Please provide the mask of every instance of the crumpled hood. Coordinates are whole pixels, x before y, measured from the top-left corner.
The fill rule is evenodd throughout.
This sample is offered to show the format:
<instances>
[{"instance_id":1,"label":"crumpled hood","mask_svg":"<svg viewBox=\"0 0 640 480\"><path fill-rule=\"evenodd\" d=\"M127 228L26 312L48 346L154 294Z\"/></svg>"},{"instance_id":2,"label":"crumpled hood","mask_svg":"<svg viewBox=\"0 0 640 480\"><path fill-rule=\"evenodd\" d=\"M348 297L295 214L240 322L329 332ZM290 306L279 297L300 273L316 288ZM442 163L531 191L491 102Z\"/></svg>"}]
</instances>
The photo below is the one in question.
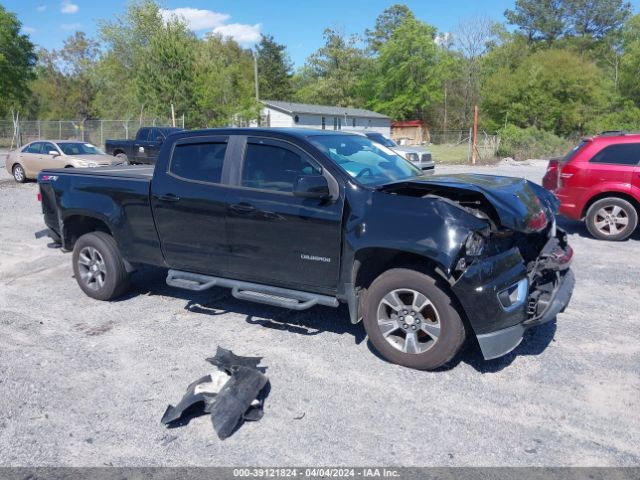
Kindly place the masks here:
<instances>
[{"instance_id":1,"label":"crumpled hood","mask_svg":"<svg viewBox=\"0 0 640 480\"><path fill-rule=\"evenodd\" d=\"M432 190L461 190L480 193L491 203L495 210L503 227L528 233L541 230L554 218L558 210L559 202L554 195L535 183L522 178L476 174L455 174L451 175L420 176L414 179L391 183L380 188L384 190L409 187L424 188L426 193Z\"/></svg>"}]
</instances>

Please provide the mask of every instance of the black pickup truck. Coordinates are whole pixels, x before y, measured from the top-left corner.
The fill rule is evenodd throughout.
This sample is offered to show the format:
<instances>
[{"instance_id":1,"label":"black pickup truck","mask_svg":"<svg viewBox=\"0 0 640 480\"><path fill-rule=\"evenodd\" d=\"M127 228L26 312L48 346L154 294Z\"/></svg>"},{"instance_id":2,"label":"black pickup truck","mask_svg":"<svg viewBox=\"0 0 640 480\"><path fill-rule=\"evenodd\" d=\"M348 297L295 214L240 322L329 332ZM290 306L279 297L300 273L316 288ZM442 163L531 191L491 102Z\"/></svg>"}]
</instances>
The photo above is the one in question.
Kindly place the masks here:
<instances>
[{"instance_id":1,"label":"black pickup truck","mask_svg":"<svg viewBox=\"0 0 640 480\"><path fill-rule=\"evenodd\" d=\"M216 286L230 288L234 297L299 310L318 305L334 307L346 302L351 322L362 321L372 344L390 361L413 368L433 369L452 359L468 335L476 336L485 359L504 355L519 344L526 329L551 320L568 305L575 281L569 266L573 254L565 233L555 226L556 198L541 187L524 179L479 175L424 176L420 170L387 148L360 135L300 129L215 129L183 132L166 137L156 166L45 170L38 176L43 212L50 236L66 250L73 250L73 269L80 288L91 297L107 301L126 292L131 273L144 263L168 268L167 284L196 291Z\"/></svg>"},{"instance_id":2,"label":"black pickup truck","mask_svg":"<svg viewBox=\"0 0 640 480\"><path fill-rule=\"evenodd\" d=\"M107 154L115 156L130 164L155 164L157 157L166 137L172 133L183 131L184 129L173 127L143 127L138 130L135 140L113 140L107 139L105 142L105 150Z\"/></svg>"}]
</instances>

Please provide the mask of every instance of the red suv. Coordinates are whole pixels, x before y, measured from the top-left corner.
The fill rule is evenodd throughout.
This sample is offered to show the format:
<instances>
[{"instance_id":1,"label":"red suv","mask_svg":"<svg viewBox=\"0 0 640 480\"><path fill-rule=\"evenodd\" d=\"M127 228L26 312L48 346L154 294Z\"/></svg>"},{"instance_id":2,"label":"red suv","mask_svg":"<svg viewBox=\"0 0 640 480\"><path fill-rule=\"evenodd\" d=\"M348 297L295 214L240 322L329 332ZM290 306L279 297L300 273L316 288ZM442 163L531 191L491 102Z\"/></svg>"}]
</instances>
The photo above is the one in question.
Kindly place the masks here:
<instances>
[{"instance_id":1,"label":"red suv","mask_svg":"<svg viewBox=\"0 0 640 480\"><path fill-rule=\"evenodd\" d=\"M560 213L569 218L577 220L584 220L589 231L595 238L610 240L623 240L629 237L637 226L640 209L640 134L626 134L622 132L607 132L593 137L585 139L563 158L550 160L543 182L544 187L554 192L560 201Z\"/></svg>"}]
</instances>

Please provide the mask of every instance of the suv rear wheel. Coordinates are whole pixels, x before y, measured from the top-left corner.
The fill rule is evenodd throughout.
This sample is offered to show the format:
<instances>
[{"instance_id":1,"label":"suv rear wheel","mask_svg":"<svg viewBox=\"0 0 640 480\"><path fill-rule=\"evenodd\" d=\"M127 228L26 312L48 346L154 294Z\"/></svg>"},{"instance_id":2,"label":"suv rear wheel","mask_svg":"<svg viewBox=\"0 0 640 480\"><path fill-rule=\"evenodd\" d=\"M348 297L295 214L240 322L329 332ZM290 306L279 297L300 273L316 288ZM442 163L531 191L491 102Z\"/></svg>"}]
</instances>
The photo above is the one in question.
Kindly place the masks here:
<instances>
[{"instance_id":1,"label":"suv rear wheel","mask_svg":"<svg viewBox=\"0 0 640 480\"><path fill-rule=\"evenodd\" d=\"M591 235L598 239L617 241L623 240L627 238L632 234L636 227L638 222L638 213L632 204L622 198L614 197L608 197L594 202L589 208L586 215L586 225Z\"/></svg>"},{"instance_id":2,"label":"suv rear wheel","mask_svg":"<svg viewBox=\"0 0 640 480\"><path fill-rule=\"evenodd\" d=\"M394 363L413 368L425 370L434 369L441 366L453 358L460 348L465 338L465 330L464 325L449 295L437 285L434 279L422 273L412 270L399 268L387 271L378 277L368 290L364 307L364 327L373 345L385 358Z\"/></svg>"},{"instance_id":3,"label":"suv rear wheel","mask_svg":"<svg viewBox=\"0 0 640 480\"><path fill-rule=\"evenodd\" d=\"M130 282L130 275L127 271L123 259L119 253L113 237L103 232L93 232L81 236L75 243L73 253L73 267L76 281L85 294L92 298L100 300L110 300L123 294L128 290Z\"/></svg>"}]
</instances>

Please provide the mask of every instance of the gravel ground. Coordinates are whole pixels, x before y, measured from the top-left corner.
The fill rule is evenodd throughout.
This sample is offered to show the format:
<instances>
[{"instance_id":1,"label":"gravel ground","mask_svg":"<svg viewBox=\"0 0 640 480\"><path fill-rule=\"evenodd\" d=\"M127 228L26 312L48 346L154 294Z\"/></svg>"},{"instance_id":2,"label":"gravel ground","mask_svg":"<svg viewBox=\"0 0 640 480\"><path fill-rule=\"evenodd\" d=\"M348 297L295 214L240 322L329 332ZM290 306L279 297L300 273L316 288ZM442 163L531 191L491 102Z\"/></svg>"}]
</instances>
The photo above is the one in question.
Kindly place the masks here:
<instances>
[{"instance_id":1,"label":"gravel ground","mask_svg":"<svg viewBox=\"0 0 640 480\"><path fill-rule=\"evenodd\" d=\"M102 303L82 295L72 276L71 255L47 247L47 239L36 240L32 234L43 227L35 184L18 185L0 167L0 466L134 466L161 465L262 466L305 465L471 466L640 466L640 327L638 285L640 234L621 244L593 241L580 224L564 222L574 248L577 285L570 307L553 323L531 330L516 351L496 361L483 361L476 345L470 344L448 367L436 372L418 372L390 364L372 353L361 325L351 326L345 309L317 308L304 312L293 312L237 301L224 289L195 294L166 287L162 270L149 269L135 275L133 292L120 302ZM194 419L187 427L168 429L159 423L168 403L179 401L187 384L211 371L205 360L220 345L242 355L263 355L272 386L262 422L246 424L224 443L217 439L206 416ZM533 162L525 166L478 167L475 171L541 179L545 162ZM467 171L470 167L441 167L440 172Z\"/></svg>"}]
</instances>

